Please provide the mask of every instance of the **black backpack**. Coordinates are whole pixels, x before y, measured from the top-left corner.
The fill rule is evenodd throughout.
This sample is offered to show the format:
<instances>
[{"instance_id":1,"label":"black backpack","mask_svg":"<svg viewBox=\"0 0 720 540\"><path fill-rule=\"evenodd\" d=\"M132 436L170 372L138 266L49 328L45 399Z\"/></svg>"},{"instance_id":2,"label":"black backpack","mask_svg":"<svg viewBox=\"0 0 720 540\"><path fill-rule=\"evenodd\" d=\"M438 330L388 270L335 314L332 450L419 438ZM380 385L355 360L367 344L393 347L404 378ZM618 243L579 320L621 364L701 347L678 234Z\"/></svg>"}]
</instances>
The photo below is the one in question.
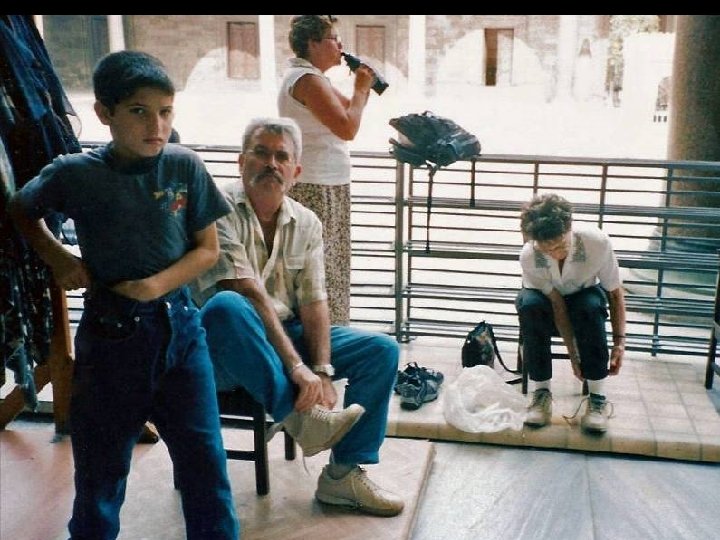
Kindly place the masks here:
<instances>
[{"instance_id":1,"label":"black backpack","mask_svg":"<svg viewBox=\"0 0 720 540\"><path fill-rule=\"evenodd\" d=\"M421 114L413 113L390 119L389 124L398 131L400 141L391 138L391 154L401 161L416 167L426 165L432 170L451 164L458 160L475 158L481 151L481 146L477 138L450 119L435 115L428 110Z\"/></svg>"},{"instance_id":2,"label":"black backpack","mask_svg":"<svg viewBox=\"0 0 720 540\"><path fill-rule=\"evenodd\" d=\"M481 153L481 145L476 136L470 133L448 118L437 116L428 110L421 114L413 113L390 119L389 124L398 131L400 141L390 137L391 148L390 152L397 160L409 164L414 167L427 166L429 171L427 220L426 227L426 252L429 252L429 241L430 217L432 206L432 189L434 173L440 168L451 164L458 160L473 159Z\"/></svg>"}]
</instances>

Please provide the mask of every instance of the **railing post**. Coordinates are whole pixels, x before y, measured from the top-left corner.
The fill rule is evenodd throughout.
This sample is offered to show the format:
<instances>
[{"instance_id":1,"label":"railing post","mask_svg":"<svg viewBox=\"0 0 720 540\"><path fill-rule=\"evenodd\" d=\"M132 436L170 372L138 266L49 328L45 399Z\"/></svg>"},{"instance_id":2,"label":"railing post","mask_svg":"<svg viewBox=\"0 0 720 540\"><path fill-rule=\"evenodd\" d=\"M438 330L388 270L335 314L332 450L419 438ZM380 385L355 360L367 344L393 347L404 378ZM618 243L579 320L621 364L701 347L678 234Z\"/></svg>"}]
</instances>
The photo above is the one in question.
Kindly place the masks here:
<instances>
[{"instance_id":1,"label":"railing post","mask_svg":"<svg viewBox=\"0 0 720 540\"><path fill-rule=\"evenodd\" d=\"M405 341L403 330L404 319L403 314L403 290L405 285L404 280L403 262L404 244L404 221L405 191L404 164L396 159L396 176L395 180L396 184L395 195L395 240L394 244L395 258L395 285L394 289L395 295L395 335L398 342Z\"/></svg>"}]
</instances>

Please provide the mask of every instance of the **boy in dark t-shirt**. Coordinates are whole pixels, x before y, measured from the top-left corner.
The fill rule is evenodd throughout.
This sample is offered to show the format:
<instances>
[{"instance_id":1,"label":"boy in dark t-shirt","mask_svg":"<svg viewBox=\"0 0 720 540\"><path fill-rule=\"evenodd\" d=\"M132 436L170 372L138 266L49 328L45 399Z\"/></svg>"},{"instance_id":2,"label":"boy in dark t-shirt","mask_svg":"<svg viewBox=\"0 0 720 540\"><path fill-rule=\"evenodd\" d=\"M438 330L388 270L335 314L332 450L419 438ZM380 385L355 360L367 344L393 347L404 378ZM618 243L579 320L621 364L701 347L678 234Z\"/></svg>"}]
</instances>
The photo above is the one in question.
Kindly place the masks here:
<instances>
[{"instance_id":1,"label":"boy in dark t-shirt","mask_svg":"<svg viewBox=\"0 0 720 540\"><path fill-rule=\"evenodd\" d=\"M123 51L106 55L96 66L93 78L98 118L111 130L112 142L97 150L58 157L17 193L9 206L17 227L51 268L58 285L69 290L86 287L83 315L77 331L70 417L76 492L69 530L72 539L115 539L119 532L119 520L134 444L145 421L153 420L169 449L181 495L188 539L237 540L239 530L226 469L226 458L222 443L212 367L197 312L185 284L214 265L219 253L215 221L230 211L201 160L193 151L167 142L172 130L174 86L159 60L143 52ZM54 210L75 220L81 259L67 251L40 220Z\"/></svg>"}]
</instances>

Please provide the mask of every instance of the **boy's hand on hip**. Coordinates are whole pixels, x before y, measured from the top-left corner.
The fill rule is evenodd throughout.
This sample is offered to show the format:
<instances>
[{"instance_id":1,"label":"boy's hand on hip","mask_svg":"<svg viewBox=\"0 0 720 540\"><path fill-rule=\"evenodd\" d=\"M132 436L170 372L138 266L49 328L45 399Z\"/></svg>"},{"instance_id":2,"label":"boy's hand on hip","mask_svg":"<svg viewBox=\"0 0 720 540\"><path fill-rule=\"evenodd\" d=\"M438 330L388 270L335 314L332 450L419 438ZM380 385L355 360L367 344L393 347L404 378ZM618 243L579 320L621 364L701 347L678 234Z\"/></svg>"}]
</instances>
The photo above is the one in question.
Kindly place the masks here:
<instances>
[{"instance_id":1,"label":"boy's hand on hip","mask_svg":"<svg viewBox=\"0 0 720 540\"><path fill-rule=\"evenodd\" d=\"M65 290L73 290L81 288L87 288L90 284L90 277L86 268L81 259L69 253L68 256L64 258L52 267L53 274L58 285Z\"/></svg>"}]
</instances>

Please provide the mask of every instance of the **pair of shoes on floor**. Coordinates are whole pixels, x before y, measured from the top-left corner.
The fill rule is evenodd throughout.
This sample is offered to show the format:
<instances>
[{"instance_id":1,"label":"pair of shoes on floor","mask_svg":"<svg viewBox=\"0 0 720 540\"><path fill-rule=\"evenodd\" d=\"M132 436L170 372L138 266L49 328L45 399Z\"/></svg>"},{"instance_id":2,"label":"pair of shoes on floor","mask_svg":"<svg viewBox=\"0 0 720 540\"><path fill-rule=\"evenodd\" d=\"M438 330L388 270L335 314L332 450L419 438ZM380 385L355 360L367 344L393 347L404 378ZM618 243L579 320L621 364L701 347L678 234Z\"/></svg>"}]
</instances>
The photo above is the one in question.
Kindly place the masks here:
<instances>
[{"instance_id":1,"label":"pair of shoes on floor","mask_svg":"<svg viewBox=\"0 0 720 540\"><path fill-rule=\"evenodd\" d=\"M424 403L436 400L439 392L439 387L438 383L431 379L423 379L416 377L408 380L399 387L400 401L401 408L407 410L418 410Z\"/></svg>"},{"instance_id":2,"label":"pair of shoes on floor","mask_svg":"<svg viewBox=\"0 0 720 540\"><path fill-rule=\"evenodd\" d=\"M369 479L365 470L358 466L339 479L332 478L329 473L329 468L327 464L323 469L318 481L317 489L315 495L318 500L323 503L357 509L362 512L374 515L390 517L399 514L404 509L404 503L402 499L392 492L383 489Z\"/></svg>"},{"instance_id":3,"label":"pair of shoes on floor","mask_svg":"<svg viewBox=\"0 0 720 540\"><path fill-rule=\"evenodd\" d=\"M437 399L440 386L444 380L444 375L439 371L419 366L414 362L407 364L404 371L398 371L397 380L393 390L400 395L400 407L407 410L416 410L420 408L422 404Z\"/></svg>"},{"instance_id":4,"label":"pair of shoes on floor","mask_svg":"<svg viewBox=\"0 0 720 540\"><path fill-rule=\"evenodd\" d=\"M396 381L394 388L395 393L400 394L400 387L410 380L416 378L434 380L438 386L441 385L444 380L444 376L442 372L433 369L420 366L415 362L407 363L403 371L398 370Z\"/></svg>"},{"instance_id":5,"label":"pair of shoes on floor","mask_svg":"<svg viewBox=\"0 0 720 540\"><path fill-rule=\"evenodd\" d=\"M313 406L309 411L300 413L294 410L281 422L274 424L268 432L267 440L272 439L277 432L283 429L296 441L301 448L305 457L309 457L330 448L339 442L359 420L365 411L364 407L358 404L352 404L344 409L336 411L331 411L318 405Z\"/></svg>"},{"instance_id":6,"label":"pair of shoes on floor","mask_svg":"<svg viewBox=\"0 0 720 540\"><path fill-rule=\"evenodd\" d=\"M580 424L583 431L593 434L601 434L607 432L608 421L613 415L613 405L602 395L592 393L581 401L573 415L564 417L568 422L576 417L583 403L586 403L586 409L581 418ZM547 389L539 389L534 391L531 403L527 408L526 425L537 428L542 427L550 423L552 415L552 393Z\"/></svg>"}]
</instances>

